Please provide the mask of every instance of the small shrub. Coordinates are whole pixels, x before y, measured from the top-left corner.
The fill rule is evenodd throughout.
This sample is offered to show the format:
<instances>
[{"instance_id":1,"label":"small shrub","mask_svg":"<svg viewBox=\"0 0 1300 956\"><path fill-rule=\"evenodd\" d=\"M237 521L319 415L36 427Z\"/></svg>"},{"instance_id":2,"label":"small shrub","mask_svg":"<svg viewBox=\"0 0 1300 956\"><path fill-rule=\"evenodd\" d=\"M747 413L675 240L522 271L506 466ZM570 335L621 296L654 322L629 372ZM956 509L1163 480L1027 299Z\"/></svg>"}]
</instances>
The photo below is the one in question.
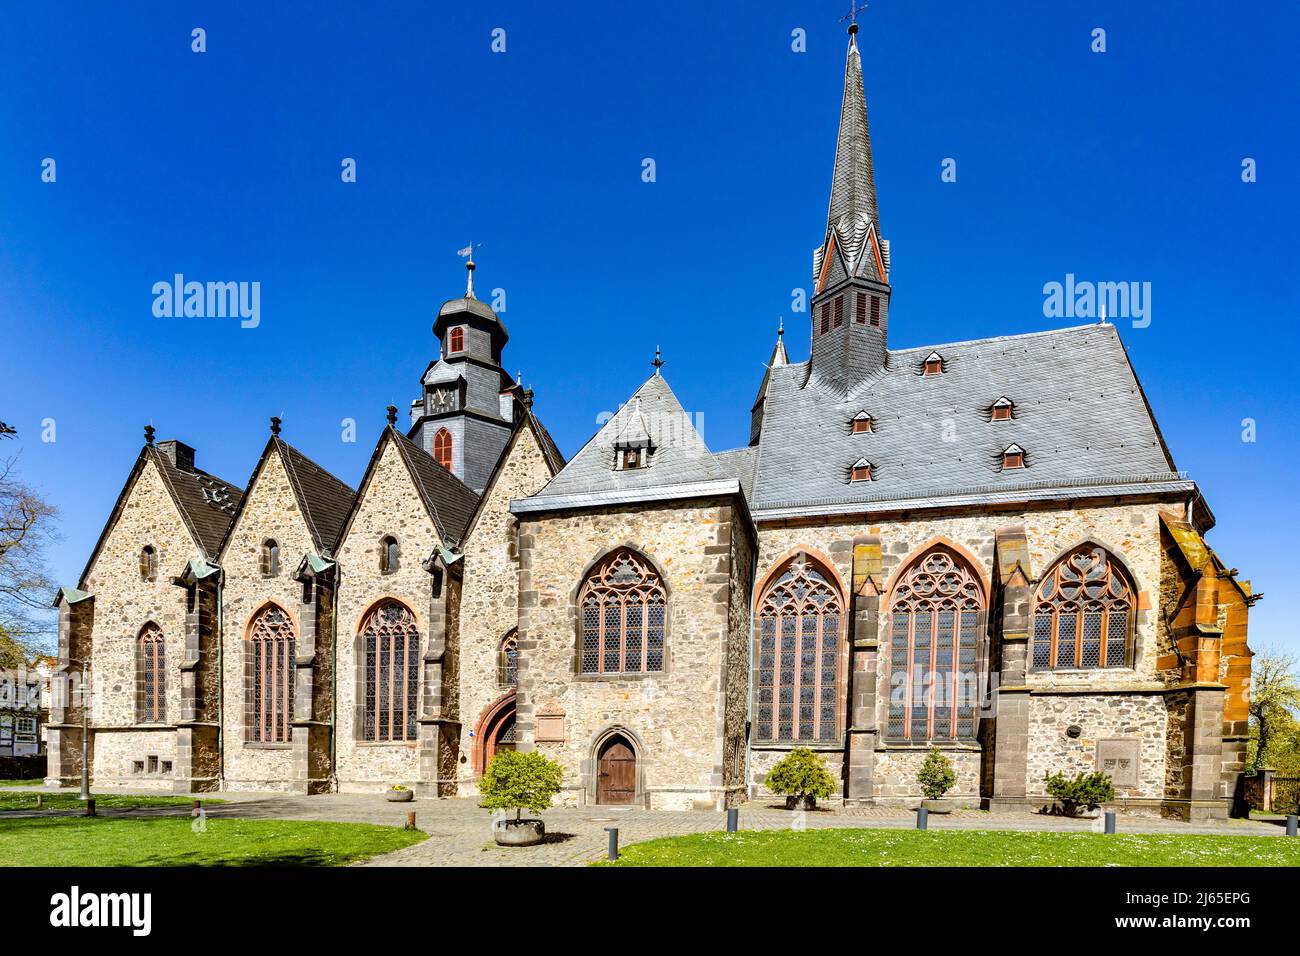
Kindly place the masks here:
<instances>
[{"instance_id":1,"label":"small shrub","mask_svg":"<svg viewBox=\"0 0 1300 956\"><path fill-rule=\"evenodd\" d=\"M396 784L391 787L391 790L401 792L408 790L407 786Z\"/></svg>"},{"instance_id":2,"label":"small shrub","mask_svg":"<svg viewBox=\"0 0 1300 956\"><path fill-rule=\"evenodd\" d=\"M835 789L836 781L826 768L822 759L807 748L795 748L766 774L765 785L774 793L791 796L807 795L816 798L828 798Z\"/></svg>"},{"instance_id":3,"label":"small shrub","mask_svg":"<svg viewBox=\"0 0 1300 956\"><path fill-rule=\"evenodd\" d=\"M516 809L516 819L520 818L522 809L540 812L550 807L553 797L560 792L563 771L560 765L535 751L527 753L505 750L497 753L487 768L480 783L481 807L493 810Z\"/></svg>"},{"instance_id":4,"label":"small shrub","mask_svg":"<svg viewBox=\"0 0 1300 956\"><path fill-rule=\"evenodd\" d=\"M929 750L922 766L917 775L917 780L925 797L931 800L940 800L955 784L957 778L950 761L938 748L932 746Z\"/></svg>"},{"instance_id":5,"label":"small shrub","mask_svg":"<svg viewBox=\"0 0 1300 956\"><path fill-rule=\"evenodd\" d=\"M1094 809L1107 802L1113 801L1116 795L1111 777L1104 772L1099 771L1091 773L1082 773L1070 778L1061 773L1045 773L1046 792L1060 801L1066 813L1073 813L1079 808Z\"/></svg>"}]
</instances>

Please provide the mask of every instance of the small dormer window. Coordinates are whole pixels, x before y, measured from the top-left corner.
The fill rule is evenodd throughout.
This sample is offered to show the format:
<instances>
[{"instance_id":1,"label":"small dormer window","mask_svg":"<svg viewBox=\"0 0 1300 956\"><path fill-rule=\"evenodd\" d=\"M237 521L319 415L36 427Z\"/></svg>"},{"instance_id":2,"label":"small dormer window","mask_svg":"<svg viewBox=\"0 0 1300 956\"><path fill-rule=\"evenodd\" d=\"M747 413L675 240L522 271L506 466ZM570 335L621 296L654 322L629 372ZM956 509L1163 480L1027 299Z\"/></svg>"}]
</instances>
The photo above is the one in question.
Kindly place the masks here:
<instances>
[{"instance_id":1,"label":"small dormer window","mask_svg":"<svg viewBox=\"0 0 1300 956\"><path fill-rule=\"evenodd\" d=\"M936 352L932 352L925 358L923 374L928 376L931 375L938 375L944 373L944 361L941 355Z\"/></svg>"},{"instance_id":2,"label":"small dormer window","mask_svg":"<svg viewBox=\"0 0 1300 956\"><path fill-rule=\"evenodd\" d=\"M397 571L399 567L399 548L397 539L393 536L389 535L383 538L380 543L380 569L382 574L391 574Z\"/></svg>"},{"instance_id":3,"label":"small dormer window","mask_svg":"<svg viewBox=\"0 0 1300 956\"><path fill-rule=\"evenodd\" d=\"M1011 400L1004 396L1000 398L992 405L991 412L991 421L1002 421L1011 420L1013 416L1014 404Z\"/></svg>"},{"instance_id":4,"label":"small dormer window","mask_svg":"<svg viewBox=\"0 0 1300 956\"><path fill-rule=\"evenodd\" d=\"M280 549L278 543L272 539L268 539L262 544L260 562L261 572L264 577L277 577L280 572Z\"/></svg>"},{"instance_id":5,"label":"small dormer window","mask_svg":"<svg viewBox=\"0 0 1300 956\"><path fill-rule=\"evenodd\" d=\"M861 458L851 466L851 481L855 482L872 480L872 465L868 462L866 458Z\"/></svg>"},{"instance_id":6,"label":"small dormer window","mask_svg":"<svg viewBox=\"0 0 1300 956\"><path fill-rule=\"evenodd\" d=\"M854 434L869 433L873 431L873 421L871 416L864 411L860 411L854 418L852 422L852 431Z\"/></svg>"},{"instance_id":7,"label":"small dormer window","mask_svg":"<svg viewBox=\"0 0 1300 956\"><path fill-rule=\"evenodd\" d=\"M1024 458L1024 450L1016 444L1012 444L1005 449L1002 454L1002 470L1023 468L1025 467Z\"/></svg>"},{"instance_id":8,"label":"small dormer window","mask_svg":"<svg viewBox=\"0 0 1300 956\"><path fill-rule=\"evenodd\" d=\"M141 549L139 564L140 575L142 580L150 582L155 581L157 577L158 561L157 551L153 545L146 545Z\"/></svg>"},{"instance_id":9,"label":"small dormer window","mask_svg":"<svg viewBox=\"0 0 1300 956\"><path fill-rule=\"evenodd\" d=\"M448 342L449 352L454 353L463 352L465 347L464 343L465 333L464 327L455 327L450 330Z\"/></svg>"},{"instance_id":10,"label":"small dormer window","mask_svg":"<svg viewBox=\"0 0 1300 956\"><path fill-rule=\"evenodd\" d=\"M623 448L620 453L621 455L620 467L625 470L641 468L645 466L645 450L639 447Z\"/></svg>"}]
</instances>

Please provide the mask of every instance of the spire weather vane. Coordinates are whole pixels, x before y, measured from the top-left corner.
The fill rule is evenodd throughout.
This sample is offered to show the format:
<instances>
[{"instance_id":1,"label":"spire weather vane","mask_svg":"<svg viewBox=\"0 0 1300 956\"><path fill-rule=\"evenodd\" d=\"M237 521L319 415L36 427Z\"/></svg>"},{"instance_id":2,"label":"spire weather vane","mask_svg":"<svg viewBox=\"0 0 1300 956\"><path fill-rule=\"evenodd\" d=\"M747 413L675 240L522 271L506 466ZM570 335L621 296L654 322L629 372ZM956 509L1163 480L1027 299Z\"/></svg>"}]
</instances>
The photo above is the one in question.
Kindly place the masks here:
<instances>
[{"instance_id":1,"label":"spire weather vane","mask_svg":"<svg viewBox=\"0 0 1300 956\"><path fill-rule=\"evenodd\" d=\"M857 21L857 17L860 12L864 12L869 4L865 3L858 5L856 0L851 0L851 8L849 13L840 18L840 22L849 21L854 29L853 32L856 32Z\"/></svg>"},{"instance_id":2,"label":"spire weather vane","mask_svg":"<svg viewBox=\"0 0 1300 956\"><path fill-rule=\"evenodd\" d=\"M473 258L474 250L481 247L482 243L476 243L471 240L471 242L457 251L457 255L467 259L466 266L468 274L467 287L465 298L471 299L475 298L473 287L473 272L475 268L475 264Z\"/></svg>"}]
</instances>

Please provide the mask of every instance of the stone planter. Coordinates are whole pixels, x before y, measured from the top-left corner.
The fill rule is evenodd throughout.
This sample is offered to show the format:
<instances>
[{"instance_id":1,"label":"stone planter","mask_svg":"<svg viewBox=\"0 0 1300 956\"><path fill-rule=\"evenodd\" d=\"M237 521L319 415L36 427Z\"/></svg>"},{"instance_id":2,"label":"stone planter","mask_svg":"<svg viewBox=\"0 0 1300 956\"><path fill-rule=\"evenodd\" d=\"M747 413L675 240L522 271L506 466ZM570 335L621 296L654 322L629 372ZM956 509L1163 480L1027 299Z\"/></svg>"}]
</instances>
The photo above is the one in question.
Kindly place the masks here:
<instances>
[{"instance_id":1,"label":"stone planter","mask_svg":"<svg viewBox=\"0 0 1300 956\"><path fill-rule=\"evenodd\" d=\"M409 789L403 790L397 790L389 789L386 793L386 800L389 802L410 802L414 796L414 791Z\"/></svg>"},{"instance_id":2,"label":"stone planter","mask_svg":"<svg viewBox=\"0 0 1300 956\"><path fill-rule=\"evenodd\" d=\"M809 794L797 794L786 796L786 809L793 810L811 811L816 809L816 798Z\"/></svg>"},{"instance_id":3,"label":"stone planter","mask_svg":"<svg viewBox=\"0 0 1300 956\"><path fill-rule=\"evenodd\" d=\"M951 813L954 808L952 802L946 799L941 798L939 799L922 799L921 806L930 814L946 814Z\"/></svg>"},{"instance_id":4,"label":"stone planter","mask_svg":"<svg viewBox=\"0 0 1300 956\"><path fill-rule=\"evenodd\" d=\"M497 821L494 826L494 834L495 842L501 846L530 846L542 843L545 835L544 822L539 819L509 819Z\"/></svg>"}]
</instances>

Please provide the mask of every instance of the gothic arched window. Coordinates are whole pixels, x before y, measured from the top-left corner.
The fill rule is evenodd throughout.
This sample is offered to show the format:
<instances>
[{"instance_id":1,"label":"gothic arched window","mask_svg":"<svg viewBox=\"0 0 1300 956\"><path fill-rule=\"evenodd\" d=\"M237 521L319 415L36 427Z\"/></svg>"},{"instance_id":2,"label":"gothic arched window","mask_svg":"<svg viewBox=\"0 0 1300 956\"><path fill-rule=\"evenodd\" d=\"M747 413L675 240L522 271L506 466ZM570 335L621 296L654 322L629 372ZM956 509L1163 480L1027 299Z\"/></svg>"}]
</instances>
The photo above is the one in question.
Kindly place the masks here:
<instances>
[{"instance_id":1,"label":"gothic arched window","mask_svg":"<svg viewBox=\"0 0 1300 956\"><path fill-rule=\"evenodd\" d=\"M433 447L433 456L438 463L448 470L452 470L453 450L453 438L450 432L445 428L441 428L434 436Z\"/></svg>"},{"instance_id":2,"label":"gothic arched window","mask_svg":"<svg viewBox=\"0 0 1300 956\"><path fill-rule=\"evenodd\" d=\"M163 633L157 623L149 622L140 630L137 641L137 723L164 723L166 719L165 645Z\"/></svg>"},{"instance_id":3,"label":"gothic arched window","mask_svg":"<svg viewBox=\"0 0 1300 956\"><path fill-rule=\"evenodd\" d=\"M455 327L450 330L449 335L449 353L456 353L464 351L464 339L465 331L464 327Z\"/></svg>"},{"instance_id":4,"label":"gothic arched window","mask_svg":"<svg viewBox=\"0 0 1300 956\"><path fill-rule=\"evenodd\" d=\"M1118 667L1129 666L1130 634L1134 607L1133 590L1125 574L1103 548L1089 544L1076 549L1059 561L1044 578L1036 593L1032 665L1035 670Z\"/></svg>"},{"instance_id":5,"label":"gothic arched window","mask_svg":"<svg viewBox=\"0 0 1300 956\"><path fill-rule=\"evenodd\" d=\"M248 724L250 741L262 743L291 743L295 677L294 670L296 636L293 624L287 612L277 605L271 604L259 611L252 621L248 635L249 646L247 658L252 674Z\"/></svg>"},{"instance_id":6,"label":"gothic arched window","mask_svg":"<svg viewBox=\"0 0 1300 956\"><path fill-rule=\"evenodd\" d=\"M582 673L634 673L663 671L665 658L666 591L659 575L649 561L627 548L621 548L600 561L587 577L580 591L580 669Z\"/></svg>"},{"instance_id":7,"label":"gothic arched window","mask_svg":"<svg viewBox=\"0 0 1300 956\"><path fill-rule=\"evenodd\" d=\"M261 572L264 577L273 577L278 576L280 569L280 549L278 543L272 539L266 539L262 545L260 562Z\"/></svg>"},{"instance_id":8,"label":"gothic arched window","mask_svg":"<svg viewBox=\"0 0 1300 956\"><path fill-rule=\"evenodd\" d=\"M757 740L794 741L837 741L840 721L838 670L842 646L843 598L830 573L800 556L790 560L769 586L759 602L758 633Z\"/></svg>"},{"instance_id":9,"label":"gothic arched window","mask_svg":"<svg viewBox=\"0 0 1300 956\"><path fill-rule=\"evenodd\" d=\"M499 650L498 661L498 685L503 688L518 686L518 644L516 632L511 631L503 640Z\"/></svg>"},{"instance_id":10,"label":"gothic arched window","mask_svg":"<svg viewBox=\"0 0 1300 956\"><path fill-rule=\"evenodd\" d=\"M966 561L946 547L936 547L916 561L897 584L891 597L890 676L887 739L917 741L975 739L982 688L979 654L985 615L984 591L976 574Z\"/></svg>"},{"instance_id":11,"label":"gothic arched window","mask_svg":"<svg viewBox=\"0 0 1300 956\"><path fill-rule=\"evenodd\" d=\"M381 602L366 618L361 629L365 674L365 695L363 740L378 742L414 741L417 737L419 670L419 633L415 617L409 609L397 601Z\"/></svg>"}]
</instances>

